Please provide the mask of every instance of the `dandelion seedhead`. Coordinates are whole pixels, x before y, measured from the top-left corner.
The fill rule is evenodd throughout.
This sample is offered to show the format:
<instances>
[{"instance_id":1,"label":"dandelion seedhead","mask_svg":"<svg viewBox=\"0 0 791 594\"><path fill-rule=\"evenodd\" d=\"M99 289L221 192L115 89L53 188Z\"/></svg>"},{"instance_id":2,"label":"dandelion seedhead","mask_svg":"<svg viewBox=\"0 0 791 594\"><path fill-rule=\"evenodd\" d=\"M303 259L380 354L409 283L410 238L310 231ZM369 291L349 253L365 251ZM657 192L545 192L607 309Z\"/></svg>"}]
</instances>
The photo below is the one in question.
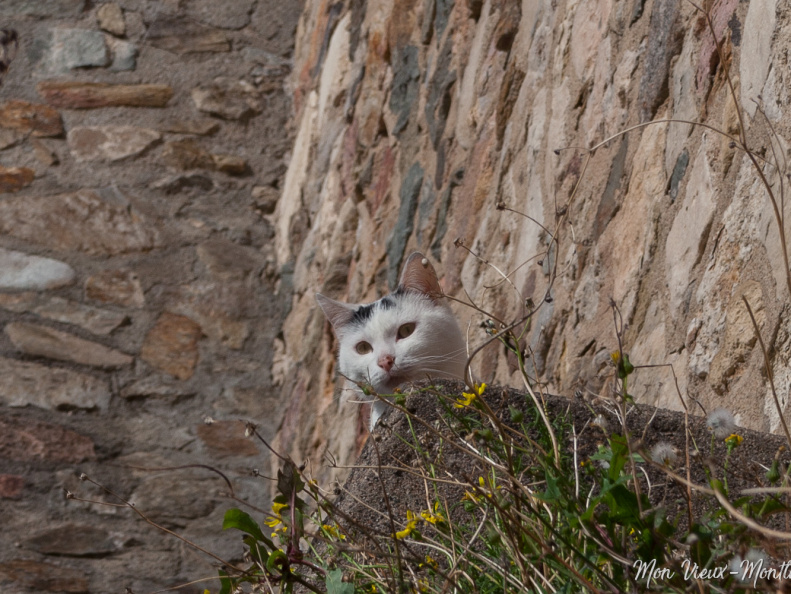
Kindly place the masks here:
<instances>
[{"instance_id":1,"label":"dandelion seedhead","mask_svg":"<svg viewBox=\"0 0 791 594\"><path fill-rule=\"evenodd\" d=\"M707 428L712 432L717 439L725 439L735 432L736 424L733 414L723 408L717 408L708 415L706 421Z\"/></svg>"}]
</instances>

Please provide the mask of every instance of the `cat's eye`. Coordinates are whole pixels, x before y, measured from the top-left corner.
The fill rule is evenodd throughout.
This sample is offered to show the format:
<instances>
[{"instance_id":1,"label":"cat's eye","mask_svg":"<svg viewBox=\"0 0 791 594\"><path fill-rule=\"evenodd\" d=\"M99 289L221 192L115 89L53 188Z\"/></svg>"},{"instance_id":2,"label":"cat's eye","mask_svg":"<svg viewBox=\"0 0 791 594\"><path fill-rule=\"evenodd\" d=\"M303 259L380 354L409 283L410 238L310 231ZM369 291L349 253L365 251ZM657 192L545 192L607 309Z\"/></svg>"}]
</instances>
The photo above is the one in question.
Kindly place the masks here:
<instances>
[{"instance_id":1,"label":"cat's eye","mask_svg":"<svg viewBox=\"0 0 791 594\"><path fill-rule=\"evenodd\" d=\"M408 323L400 326L397 332L398 339L403 339L408 337L414 332L416 324L414 323Z\"/></svg>"},{"instance_id":2,"label":"cat's eye","mask_svg":"<svg viewBox=\"0 0 791 594\"><path fill-rule=\"evenodd\" d=\"M372 352L372 347L369 343L365 341L360 341L355 347L356 352L359 354L364 355Z\"/></svg>"}]
</instances>

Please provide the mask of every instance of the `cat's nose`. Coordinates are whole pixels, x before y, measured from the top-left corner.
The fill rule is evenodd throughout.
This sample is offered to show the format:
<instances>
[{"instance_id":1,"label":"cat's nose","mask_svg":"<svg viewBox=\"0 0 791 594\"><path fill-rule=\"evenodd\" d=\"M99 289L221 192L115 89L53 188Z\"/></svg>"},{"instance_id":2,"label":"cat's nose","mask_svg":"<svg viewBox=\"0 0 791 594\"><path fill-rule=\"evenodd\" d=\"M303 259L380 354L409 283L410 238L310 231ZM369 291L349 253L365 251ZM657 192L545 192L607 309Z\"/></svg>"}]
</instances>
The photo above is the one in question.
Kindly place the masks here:
<instances>
[{"instance_id":1,"label":"cat's nose","mask_svg":"<svg viewBox=\"0 0 791 594\"><path fill-rule=\"evenodd\" d=\"M381 355L378 360L378 366L389 373L394 364L394 357L391 355Z\"/></svg>"}]
</instances>

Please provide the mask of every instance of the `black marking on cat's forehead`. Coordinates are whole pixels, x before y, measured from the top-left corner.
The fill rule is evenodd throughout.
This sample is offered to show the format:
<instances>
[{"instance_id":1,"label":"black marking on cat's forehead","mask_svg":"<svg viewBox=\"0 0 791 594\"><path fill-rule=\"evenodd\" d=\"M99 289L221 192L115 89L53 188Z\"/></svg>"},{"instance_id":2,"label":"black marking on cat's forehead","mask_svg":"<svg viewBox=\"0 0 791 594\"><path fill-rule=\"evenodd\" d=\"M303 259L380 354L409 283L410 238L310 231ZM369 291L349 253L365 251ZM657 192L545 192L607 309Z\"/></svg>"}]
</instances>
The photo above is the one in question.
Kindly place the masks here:
<instances>
[{"instance_id":1,"label":"black marking on cat's forehead","mask_svg":"<svg viewBox=\"0 0 791 594\"><path fill-rule=\"evenodd\" d=\"M363 324L370 320L376 310L389 310L395 308L397 304L394 298L399 296L397 292L389 296L386 296L377 301L370 304L359 306L354 312L350 323Z\"/></svg>"}]
</instances>

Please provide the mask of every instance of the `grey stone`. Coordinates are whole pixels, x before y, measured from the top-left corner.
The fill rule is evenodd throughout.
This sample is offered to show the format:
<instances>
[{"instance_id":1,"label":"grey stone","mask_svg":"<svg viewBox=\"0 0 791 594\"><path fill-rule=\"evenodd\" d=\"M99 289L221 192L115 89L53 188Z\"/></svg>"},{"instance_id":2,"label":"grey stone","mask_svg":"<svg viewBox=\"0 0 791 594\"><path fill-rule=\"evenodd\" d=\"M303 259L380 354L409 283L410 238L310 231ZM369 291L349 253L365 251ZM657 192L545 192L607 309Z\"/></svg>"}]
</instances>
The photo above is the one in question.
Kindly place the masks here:
<instances>
[{"instance_id":1,"label":"grey stone","mask_svg":"<svg viewBox=\"0 0 791 594\"><path fill-rule=\"evenodd\" d=\"M250 24L250 17L255 0L235 0L231 2L216 2L216 0L191 0L187 6L187 15L207 25L227 29L240 29Z\"/></svg>"},{"instance_id":2,"label":"grey stone","mask_svg":"<svg viewBox=\"0 0 791 594\"><path fill-rule=\"evenodd\" d=\"M122 397L127 399L144 398L166 398L170 400L174 400L194 396L196 392L194 389L187 388L180 384L171 384L163 381L162 377L148 377L136 381L123 388L120 393Z\"/></svg>"},{"instance_id":3,"label":"grey stone","mask_svg":"<svg viewBox=\"0 0 791 594\"><path fill-rule=\"evenodd\" d=\"M434 74L429 84L429 91L425 109L426 120L429 128L430 137L436 150L444 132L445 127L452 101L452 89L457 77L455 70L450 70L453 58L453 47L452 38L449 37L438 57Z\"/></svg>"},{"instance_id":4,"label":"grey stone","mask_svg":"<svg viewBox=\"0 0 791 594\"><path fill-rule=\"evenodd\" d=\"M257 90L248 82L241 80L235 80L224 78L218 78L213 83L194 89L191 95L196 108L200 111L221 117L228 120L236 120L245 119L262 111L261 99Z\"/></svg>"},{"instance_id":5,"label":"grey stone","mask_svg":"<svg viewBox=\"0 0 791 594\"><path fill-rule=\"evenodd\" d=\"M169 521L177 521L203 517L209 514L214 508L214 502L207 494L217 489L213 478L199 478L179 476L177 479L169 474L167 475L150 477L144 480L132 496L132 501L136 506L150 517L156 518L167 517Z\"/></svg>"},{"instance_id":6,"label":"grey stone","mask_svg":"<svg viewBox=\"0 0 791 594\"><path fill-rule=\"evenodd\" d=\"M628 151L628 139L625 135L621 140L618 151L613 160L607 182L598 206L594 223L594 237L599 238L618 210L618 202L616 194L621 187L625 169L625 164Z\"/></svg>"},{"instance_id":7,"label":"grey stone","mask_svg":"<svg viewBox=\"0 0 791 594\"><path fill-rule=\"evenodd\" d=\"M680 52L682 39L680 36L681 30L677 25L679 14L679 2L675 0L657 0L653 5L650 20L648 41L645 55L645 64L640 82L638 98L638 107L640 111L640 121L644 122L652 119L658 107L667 98L669 90L668 83L668 78L671 59Z\"/></svg>"},{"instance_id":8,"label":"grey stone","mask_svg":"<svg viewBox=\"0 0 791 594\"><path fill-rule=\"evenodd\" d=\"M674 167L669 183L669 194L673 202L678 197L679 185L685 174L689 163L689 153L685 148L678 158Z\"/></svg>"},{"instance_id":9,"label":"grey stone","mask_svg":"<svg viewBox=\"0 0 791 594\"><path fill-rule=\"evenodd\" d=\"M38 17L49 17L56 16L60 18L78 16L85 10L86 0L0 0L0 16L7 17L18 17L22 15Z\"/></svg>"},{"instance_id":10,"label":"grey stone","mask_svg":"<svg viewBox=\"0 0 791 594\"><path fill-rule=\"evenodd\" d=\"M0 307L19 313L29 312L51 320L67 324L75 325L97 335L107 335L126 321L127 317L124 313L116 312L83 304L58 297L49 297L35 293L18 293L14 294L0 294Z\"/></svg>"},{"instance_id":11,"label":"grey stone","mask_svg":"<svg viewBox=\"0 0 791 594\"><path fill-rule=\"evenodd\" d=\"M13 322L5 326L5 333L17 349L26 354L102 368L116 368L129 365L134 361L133 357L121 352L98 343L86 340L65 332L44 326L22 322Z\"/></svg>"},{"instance_id":12,"label":"grey stone","mask_svg":"<svg viewBox=\"0 0 791 594\"><path fill-rule=\"evenodd\" d=\"M393 128L392 133L397 135L404 129L409 121L411 111L418 98L420 73L418 53L418 49L414 46L407 46L400 49L394 50L393 68L394 72L389 107L392 112L398 116L396 123Z\"/></svg>"},{"instance_id":13,"label":"grey stone","mask_svg":"<svg viewBox=\"0 0 791 594\"><path fill-rule=\"evenodd\" d=\"M197 253L200 260L215 278L226 280L234 279L241 280L251 272L264 265L264 259L261 253L254 248L239 245L224 239L214 238L198 246Z\"/></svg>"},{"instance_id":14,"label":"grey stone","mask_svg":"<svg viewBox=\"0 0 791 594\"><path fill-rule=\"evenodd\" d=\"M454 5L454 0L436 0L436 3L434 19L434 28L437 39L441 38L447 25L450 13Z\"/></svg>"},{"instance_id":15,"label":"grey stone","mask_svg":"<svg viewBox=\"0 0 791 594\"><path fill-rule=\"evenodd\" d=\"M85 525L66 524L62 526L48 529L28 539L25 544L30 548L40 553L52 555L79 557L92 557L109 554L115 552L119 549L119 544L104 530L93 526Z\"/></svg>"},{"instance_id":16,"label":"grey stone","mask_svg":"<svg viewBox=\"0 0 791 594\"><path fill-rule=\"evenodd\" d=\"M131 157L137 156L161 139L161 135L156 130L131 126L115 126L109 125L94 127L76 127L69 130L67 136L68 145L72 154L77 161L118 161Z\"/></svg>"},{"instance_id":17,"label":"grey stone","mask_svg":"<svg viewBox=\"0 0 791 594\"><path fill-rule=\"evenodd\" d=\"M0 376L3 380L0 384L0 399L8 405L14 407L35 406L49 410L68 409L106 409L110 399L110 391L107 383L90 375L66 369L5 358L0 358Z\"/></svg>"},{"instance_id":18,"label":"grey stone","mask_svg":"<svg viewBox=\"0 0 791 594\"><path fill-rule=\"evenodd\" d=\"M42 65L45 71L52 73L68 73L71 69L94 67L104 67L110 63L110 56L103 33L82 29L50 29L49 50Z\"/></svg>"},{"instance_id":19,"label":"grey stone","mask_svg":"<svg viewBox=\"0 0 791 594\"><path fill-rule=\"evenodd\" d=\"M447 216L450 206L453 189L461 184L464 178L465 168L458 168L452 175L450 182L441 195L439 203L437 207L437 226L434 239L431 245L431 250L432 254L437 261L441 261L442 245L443 241L448 229Z\"/></svg>"},{"instance_id":20,"label":"grey stone","mask_svg":"<svg viewBox=\"0 0 791 594\"><path fill-rule=\"evenodd\" d=\"M412 233L414 225L414 219L418 204L418 199L423 181L424 171L420 164L416 162L411 166L402 183L400 193L400 205L398 219L387 244L388 267L388 283L392 291L397 285L402 261L407 242Z\"/></svg>"},{"instance_id":21,"label":"grey stone","mask_svg":"<svg viewBox=\"0 0 791 594\"><path fill-rule=\"evenodd\" d=\"M0 248L0 291L15 290L44 290L56 288L72 284L75 279L75 271L67 264L57 260L35 256L16 251Z\"/></svg>"},{"instance_id":22,"label":"grey stone","mask_svg":"<svg viewBox=\"0 0 791 594\"><path fill-rule=\"evenodd\" d=\"M136 61L138 53L137 47L135 44L125 41L112 38L108 38L107 41L112 53L112 62L109 68L112 71L127 71L136 69Z\"/></svg>"}]
</instances>

